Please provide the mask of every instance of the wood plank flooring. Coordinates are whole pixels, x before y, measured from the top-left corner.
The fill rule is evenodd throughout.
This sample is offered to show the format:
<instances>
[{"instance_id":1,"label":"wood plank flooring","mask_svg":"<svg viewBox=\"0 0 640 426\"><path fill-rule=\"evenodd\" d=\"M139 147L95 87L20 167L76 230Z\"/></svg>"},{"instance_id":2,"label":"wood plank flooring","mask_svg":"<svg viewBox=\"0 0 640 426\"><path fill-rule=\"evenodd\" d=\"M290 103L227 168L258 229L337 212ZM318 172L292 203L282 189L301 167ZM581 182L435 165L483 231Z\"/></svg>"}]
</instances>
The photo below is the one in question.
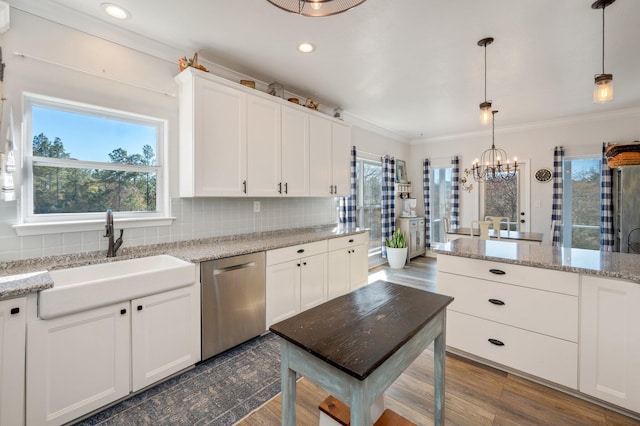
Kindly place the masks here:
<instances>
[{"instance_id":1,"label":"wood plank flooring","mask_svg":"<svg viewBox=\"0 0 640 426\"><path fill-rule=\"evenodd\" d=\"M446 360L445 421L447 425L618 425L640 425L640 421L508 373L448 353ZM385 400L388 407L419 425L433 425L433 352L426 350L400 377L386 392ZM436 289L436 271L434 259L419 257L411 261L408 266L400 270L392 270L384 266L377 267L370 270L370 282L380 279L432 291ZM297 425L317 425L319 421L318 405L329 395L323 390L304 378L299 381L297 388ZM275 426L281 424L281 400L278 396L237 424L243 426Z\"/></svg>"}]
</instances>

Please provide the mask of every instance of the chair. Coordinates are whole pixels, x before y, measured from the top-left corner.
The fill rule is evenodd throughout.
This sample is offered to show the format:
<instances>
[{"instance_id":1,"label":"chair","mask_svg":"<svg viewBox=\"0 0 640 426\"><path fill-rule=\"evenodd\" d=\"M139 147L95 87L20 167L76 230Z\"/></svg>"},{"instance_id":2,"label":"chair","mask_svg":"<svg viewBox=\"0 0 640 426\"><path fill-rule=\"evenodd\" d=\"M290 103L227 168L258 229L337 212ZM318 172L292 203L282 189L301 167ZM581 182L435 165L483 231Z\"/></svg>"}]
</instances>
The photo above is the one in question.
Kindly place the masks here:
<instances>
[{"instance_id":1,"label":"chair","mask_svg":"<svg viewBox=\"0 0 640 426\"><path fill-rule=\"evenodd\" d=\"M483 240L489 240L489 227L492 223L493 222L485 221L472 221L471 223L470 232L470 236L474 238L474 225L478 225L477 226L479 230L479 238Z\"/></svg>"},{"instance_id":2,"label":"chair","mask_svg":"<svg viewBox=\"0 0 640 426\"><path fill-rule=\"evenodd\" d=\"M485 221L490 221L493 225L493 229L496 234L497 239L500 239L501 222L504 220L506 223L506 229L508 233L510 231L509 226L509 219L508 217L486 216L485 217Z\"/></svg>"}]
</instances>

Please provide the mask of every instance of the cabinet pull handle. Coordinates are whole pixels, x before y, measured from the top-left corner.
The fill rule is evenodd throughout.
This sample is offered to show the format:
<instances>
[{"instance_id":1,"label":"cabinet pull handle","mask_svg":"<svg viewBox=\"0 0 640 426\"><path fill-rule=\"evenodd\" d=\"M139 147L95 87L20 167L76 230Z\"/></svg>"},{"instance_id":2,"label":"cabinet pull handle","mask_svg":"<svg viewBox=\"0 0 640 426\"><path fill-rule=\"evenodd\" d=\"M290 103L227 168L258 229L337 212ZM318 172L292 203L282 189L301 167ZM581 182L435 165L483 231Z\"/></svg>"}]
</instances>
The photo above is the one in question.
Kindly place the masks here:
<instances>
[{"instance_id":1,"label":"cabinet pull handle","mask_svg":"<svg viewBox=\"0 0 640 426\"><path fill-rule=\"evenodd\" d=\"M494 305L497 305L502 306L506 303L498 299L494 299L492 298L487 300Z\"/></svg>"},{"instance_id":2,"label":"cabinet pull handle","mask_svg":"<svg viewBox=\"0 0 640 426\"><path fill-rule=\"evenodd\" d=\"M247 191L247 182L245 179L243 182L243 191L246 195Z\"/></svg>"},{"instance_id":3,"label":"cabinet pull handle","mask_svg":"<svg viewBox=\"0 0 640 426\"><path fill-rule=\"evenodd\" d=\"M505 271L498 269L490 269L489 272L493 273L491 274L501 275L505 275L506 273Z\"/></svg>"},{"instance_id":4,"label":"cabinet pull handle","mask_svg":"<svg viewBox=\"0 0 640 426\"><path fill-rule=\"evenodd\" d=\"M337 185L334 185L334 195L337 195Z\"/></svg>"},{"instance_id":5,"label":"cabinet pull handle","mask_svg":"<svg viewBox=\"0 0 640 426\"><path fill-rule=\"evenodd\" d=\"M282 184L280 181L278 184L278 193L281 194L282 194Z\"/></svg>"},{"instance_id":6,"label":"cabinet pull handle","mask_svg":"<svg viewBox=\"0 0 640 426\"><path fill-rule=\"evenodd\" d=\"M333 194L333 185L330 185L330 194L334 195Z\"/></svg>"},{"instance_id":7,"label":"cabinet pull handle","mask_svg":"<svg viewBox=\"0 0 640 426\"><path fill-rule=\"evenodd\" d=\"M288 194L288 184L289 183L285 182L284 187L285 189L284 190L285 194Z\"/></svg>"},{"instance_id":8,"label":"cabinet pull handle","mask_svg":"<svg viewBox=\"0 0 640 426\"><path fill-rule=\"evenodd\" d=\"M11 308L10 313L11 315L15 315L19 313L20 312L20 308L18 307L13 307L15 308Z\"/></svg>"},{"instance_id":9,"label":"cabinet pull handle","mask_svg":"<svg viewBox=\"0 0 640 426\"><path fill-rule=\"evenodd\" d=\"M348 241L349 243L353 243L354 241L354 239L349 239Z\"/></svg>"},{"instance_id":10,"label":"cabinet pull handle","mask_svg":"<svg viewBox=\"0 0 640 426\"><path fill-rule=\"evenodd\" d=\"M296 253L302 253L306 250L302 249L300 249L296 251L298 252Z\"/></svg>"},{"instance_id":11,"label":"cabinet pull handle","mask_svg":"<svg viewBox=\"0 0 640 426\"><path fill-rule=\"evenodd\" d=\"M504 346L505 344L501 341L496 339L490 338L487 340L494 345L499 346Z\"/></svg>"},{"instance_id":12,"label":"cabinet pull handle","mask_svg":"<svg viewBox=\"0 0 640 426\"><path fill-rule=\"evenodd\" d=\"M143 306L142 305L138 305L137 308L138 311L142 311L143 310Z\"/></svg>"},{"instance_id":13,"label":"cabinet pull handle","mask_svg":"<svg viewBox=\"0 0 640 426\"><path fill-rule=\"evenodd\" d=\"M126 314L127 310L125 309L121 309L120 312L121 316L122 315Z\"/></svg>"}]
</instances>

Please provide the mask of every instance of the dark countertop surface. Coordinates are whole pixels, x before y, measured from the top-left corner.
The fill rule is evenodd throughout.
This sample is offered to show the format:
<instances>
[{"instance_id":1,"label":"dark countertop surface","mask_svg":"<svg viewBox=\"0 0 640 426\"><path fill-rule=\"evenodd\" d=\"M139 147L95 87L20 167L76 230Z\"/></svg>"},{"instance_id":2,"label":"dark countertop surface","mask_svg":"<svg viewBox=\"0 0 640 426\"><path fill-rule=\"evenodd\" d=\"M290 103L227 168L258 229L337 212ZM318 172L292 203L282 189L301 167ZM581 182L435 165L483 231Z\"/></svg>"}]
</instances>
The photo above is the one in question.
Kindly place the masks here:
<instances>
[{"instance_id":1,"label":"dark countertop surface","mask_svg":"<svg viewBox=\"0 0 640 426\"><path fill-rule=\"evenodd\" d=\"M377 281L271 326L271 331L339 369L360 380L364 379L415 335L432 319L449 304L453 301L452 297L442 295L382 281Z\"/></svg>"},{"instance_id":2,"label":"dark countertop surface","mask_svg":"<svg viewBox=\"0 0 640 426\"><path fill-rule=\"evenodd\" d=\"M593 250L554 247L520 242L462 238L446 243L438 245L432 250L440 255L450 255L475 259L495 261L505 263L571 272L625 280L640 283L640 255L636 254L609 252L604 252Z\"/></svg>"},{"instance_id":3,"label":"dark countertop surface","mask_svg":"<svg viewBox=\"0 0 640 426\"><path fill-rule=\"evenodd\" d=\"M122 247L115 258L106 258L106 250L35 258L4 262L0 262L0 299L27 294L53 287L54 282L48 271L123 260L162 254L167 254L192 263L198 263L209 260L262 251L363 233L367 229L351 228L334 225L292 229L251 234L183 241L161 244L130 247Z\"/></svg>"}]
</instances>

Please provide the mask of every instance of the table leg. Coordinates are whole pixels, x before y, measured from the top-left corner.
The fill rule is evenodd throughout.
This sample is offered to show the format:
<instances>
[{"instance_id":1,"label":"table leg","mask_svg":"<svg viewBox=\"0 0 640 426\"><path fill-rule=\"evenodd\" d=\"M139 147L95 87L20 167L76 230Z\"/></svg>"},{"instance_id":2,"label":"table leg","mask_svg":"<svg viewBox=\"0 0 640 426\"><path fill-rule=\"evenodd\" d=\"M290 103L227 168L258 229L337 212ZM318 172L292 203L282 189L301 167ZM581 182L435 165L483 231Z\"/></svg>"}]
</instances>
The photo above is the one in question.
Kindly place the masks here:
<instances>
[{"instance_id":1,"label":"table leg","mask_svg":"<svg viewBox=\"0 0 640 426\"><path fill-rule=\"evenodd\" d=\"M351 426L367 426L371 425L370 412L370 406L365 402L367 401L366 394L367 390L360 381L358 384L351 386L351 411L350 422Z\"/></svg>"},{"instance_id":2,"label":"table leg","mask_svg":"<svg viewBox=\"0 0 640 426\"><path fill-rule=\"evenodd\" d=\"M434 425L444 425L444 408L445 386L445 328L446 324L443 324L442 332L438 335L434 341Z\"/></svg>"},{"instance_id":3,"label":"table leg","mask_svg":"<svg viewBox=\"0 0 640 426\"><path fill-rule=\"evenodd\" d=\"M296 372L289 368L288 353L288 342L284 341L283 340L281 350L281 385L282 415L282 426L295 426L296 422Z\"/></svg>"}]
</instances>

